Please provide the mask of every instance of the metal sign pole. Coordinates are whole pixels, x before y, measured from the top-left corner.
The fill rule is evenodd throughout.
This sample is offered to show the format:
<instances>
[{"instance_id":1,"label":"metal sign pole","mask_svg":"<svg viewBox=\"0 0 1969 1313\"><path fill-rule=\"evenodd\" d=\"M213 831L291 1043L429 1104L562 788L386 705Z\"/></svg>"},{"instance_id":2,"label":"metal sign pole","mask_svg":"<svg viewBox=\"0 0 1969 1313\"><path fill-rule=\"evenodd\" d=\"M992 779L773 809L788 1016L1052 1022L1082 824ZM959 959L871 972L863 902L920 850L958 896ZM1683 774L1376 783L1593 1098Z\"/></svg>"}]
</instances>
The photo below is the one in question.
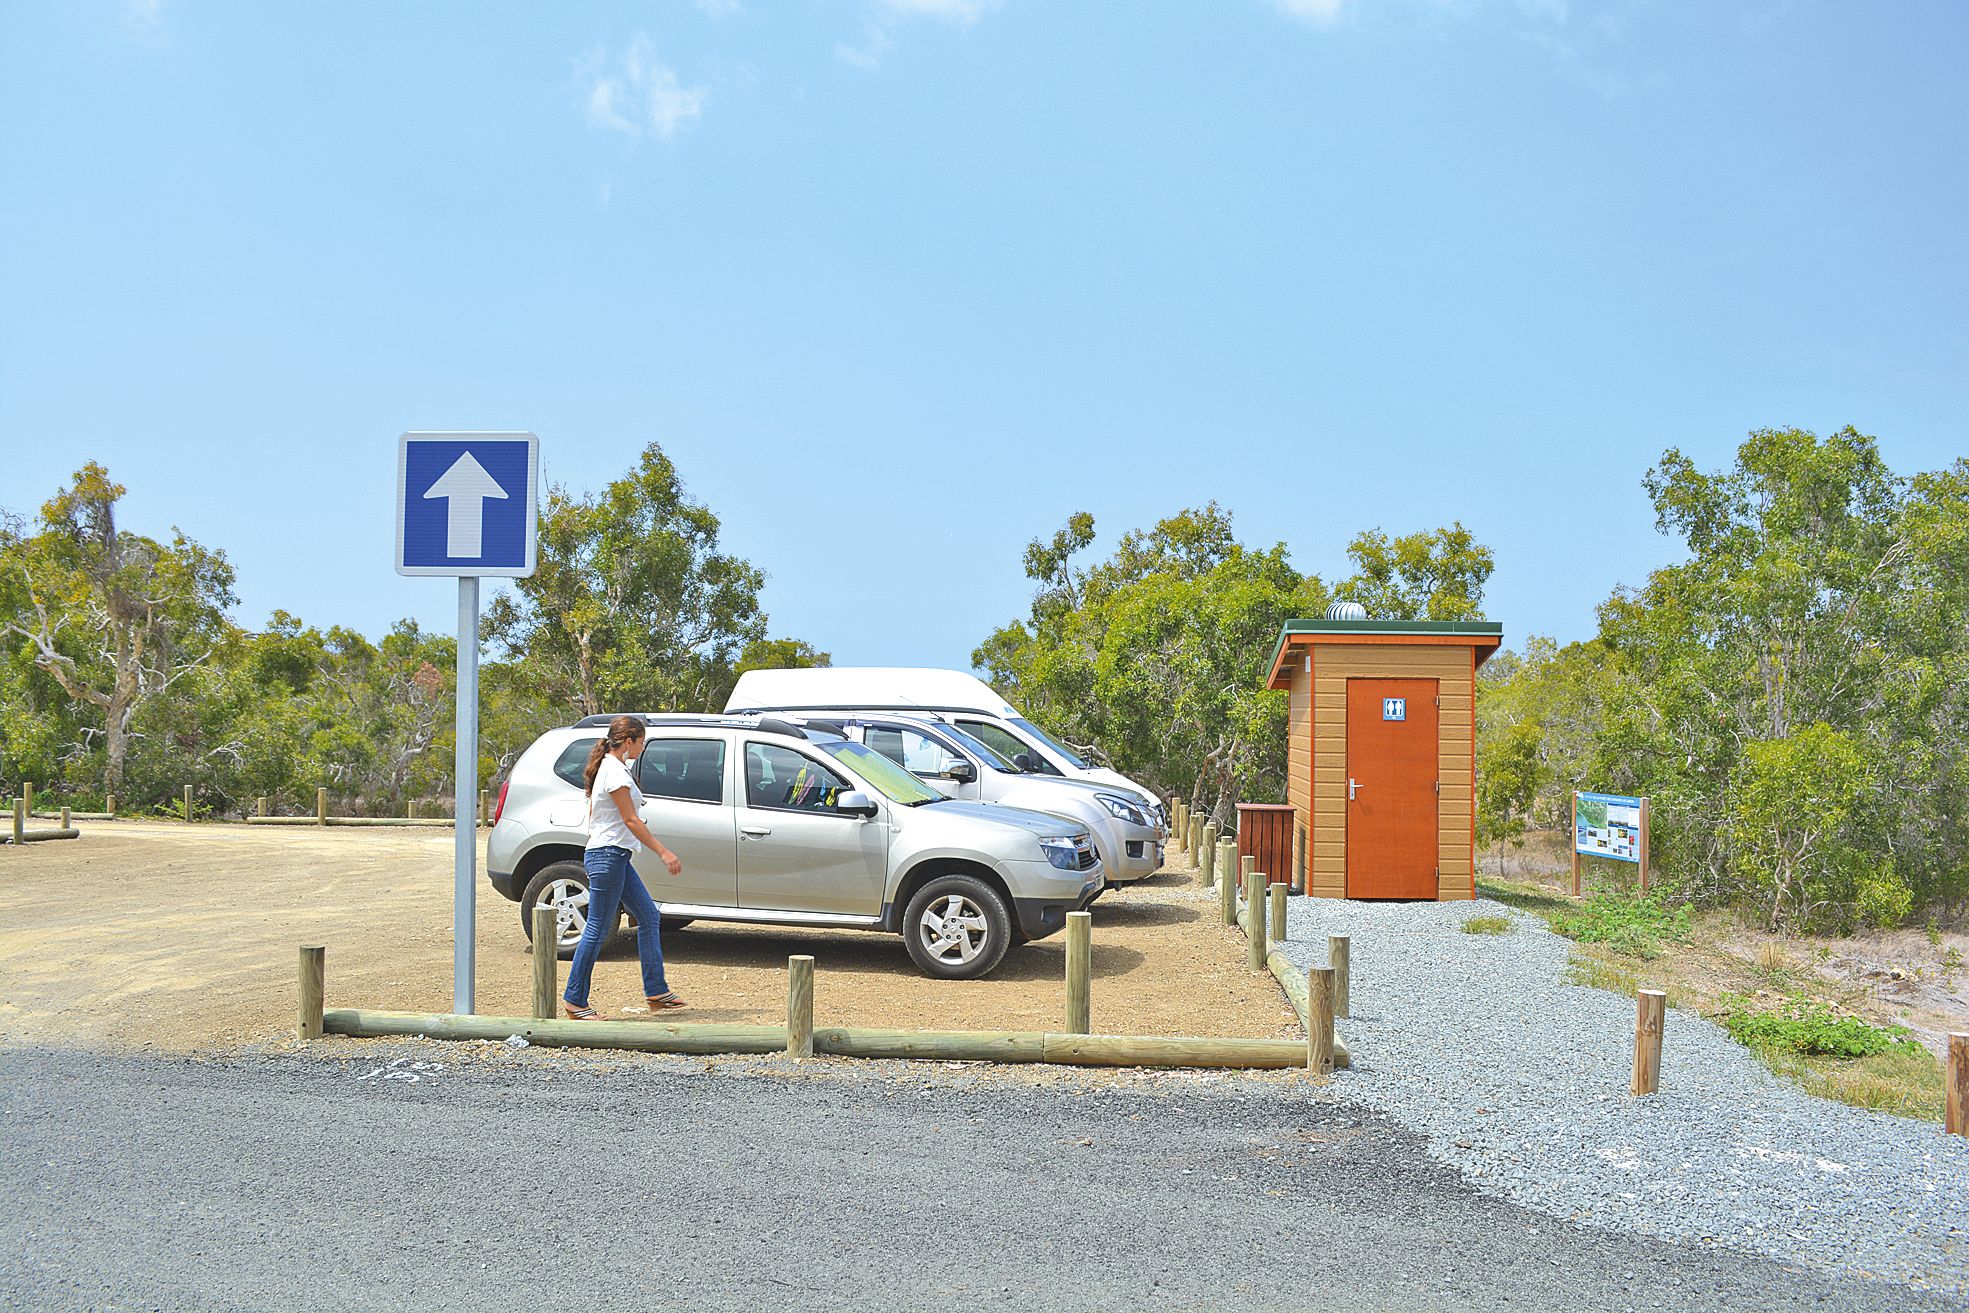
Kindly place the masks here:
<instances>
[{"instance_id":1,"label":"metal sign pole","mask_svg":"<svg viewBox=\"0 0 1969 1313\"><path fill-rule=\"evenodd\" d=\"M476 868L478 829L475 807L477 798L479 578L468 575L458 578L458 626L455 793L454 986L453 1012L464 1016L474 1012Z\"/></svg>"}]
</instances>

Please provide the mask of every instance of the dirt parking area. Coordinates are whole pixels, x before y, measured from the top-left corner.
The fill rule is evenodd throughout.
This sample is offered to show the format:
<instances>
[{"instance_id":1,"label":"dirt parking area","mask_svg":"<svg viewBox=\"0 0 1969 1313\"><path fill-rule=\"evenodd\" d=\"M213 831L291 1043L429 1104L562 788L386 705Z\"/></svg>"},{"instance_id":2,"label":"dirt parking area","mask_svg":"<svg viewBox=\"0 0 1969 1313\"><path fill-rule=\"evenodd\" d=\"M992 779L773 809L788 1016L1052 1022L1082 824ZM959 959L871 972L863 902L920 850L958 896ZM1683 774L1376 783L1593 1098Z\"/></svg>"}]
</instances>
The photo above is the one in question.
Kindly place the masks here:
<instances>
[{"instance_id":1,"label":"dirt parking area","mask_svg":"<svg viewBox=\"0 0 1969 1313\"><path fill-rule=\"evenodd\" d=\"M327 945L327 1005L446 1012L451 998L452 838L450 830L326 830L119 822L87 825L80 840L0 849L0 1041L110 1049L219 1050L292 1039L297 944ZM935 981L918 974L896 935L700 924L664 935L670 981L694 1006L674 1019L778 1024L784 1020L786 958L798 952L817 958L816 1024L930 1029L1053 1029L1061 1023L1065 940L1060 936L1012 950L993 976L974 982ZM1096 1032L1297 1037L1301 1033L1271 976L1246 970L1242 938L1214 924L1214 901L1188 872L1170 871L1094 905L1093 1020ZM477 1002L481 1014L525 1015L532 962L516 907L482 882L479 892ZM608 951L596 972L593 1003L608 1015L645 1015L633 945Z\"/></svg>"}]
</instances>

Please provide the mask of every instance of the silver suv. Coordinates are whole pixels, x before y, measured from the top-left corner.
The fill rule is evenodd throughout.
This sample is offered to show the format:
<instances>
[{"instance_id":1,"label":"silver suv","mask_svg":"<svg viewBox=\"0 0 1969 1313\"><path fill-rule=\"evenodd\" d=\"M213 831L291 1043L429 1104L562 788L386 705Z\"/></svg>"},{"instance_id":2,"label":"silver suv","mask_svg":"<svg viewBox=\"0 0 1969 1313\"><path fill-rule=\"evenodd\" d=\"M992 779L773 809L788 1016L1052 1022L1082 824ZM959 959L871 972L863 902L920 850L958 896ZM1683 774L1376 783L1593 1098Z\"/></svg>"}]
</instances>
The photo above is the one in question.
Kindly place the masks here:
<instances>
[{"instance_id":1,"label":"silver suv","mask_svg":"<svg viewBox=\"0 0 1969 1313\"><path fill-rule=\"evenodd\" d=\"M768 924L867 929L901 933L912 960L931 976L965 980L991 972L1013 942L1044 937L1064 928L1066 913L1089 905L1104 887L1103 872L1087 825L1054 814L946 798L884 755L825 726L769 717L652 715L637 771L645 822L683 860L683 873L673 878L647 853L638 853L634 866L661 905L666 929L701 919ZM581 769L611 717L603 715L545 733L520 757L503 787L488 844L488 876L495 890L519 903L522 926L530 936L532 907L545 903L558 913L558 953L569 956L585 925L587 881L581 858L586 839Z\"/></svg>"}]
</instances>

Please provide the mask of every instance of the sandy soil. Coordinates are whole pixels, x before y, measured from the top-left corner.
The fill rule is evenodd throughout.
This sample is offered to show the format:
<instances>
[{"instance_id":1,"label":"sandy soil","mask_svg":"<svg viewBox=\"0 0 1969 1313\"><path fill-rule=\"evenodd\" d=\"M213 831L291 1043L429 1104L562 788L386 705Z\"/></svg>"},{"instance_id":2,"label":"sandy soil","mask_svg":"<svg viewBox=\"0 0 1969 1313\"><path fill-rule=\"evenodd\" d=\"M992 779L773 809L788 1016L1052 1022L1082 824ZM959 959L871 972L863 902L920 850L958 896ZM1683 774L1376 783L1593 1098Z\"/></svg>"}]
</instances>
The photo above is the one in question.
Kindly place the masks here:
<instances>
[{"instance_id":1,"label":"sandy soil","mask_svg":"<svg viewBox=\"0 0 1969 1313\"><path fill-rule=\"evenodd\" d=\"M266 829L238 824L88 823L80 840L0 849L0 1041L114 1049L215 1050L292 1038L297 944L325 944L328 1005L447 1012L451 977L451 831L398 831ZM816 1023L932 1029L1051 1029L1063 1013L1063 937L1015 949L989 979L972 982L936 982L916 973L896 935L765 929L700 924L664 936L670 982L694 1004L676 1020L778 1023L784 1019L786 957L809 952L817 958ZM1242 938L1211 921L1214 903L1187 872L1166 872L1137 887L1108 894L1094 908L1093 1019L1096 1032L1297 1037L1300 1033L1274 980L1245 969ZM480 1013L523 1016L528 1006L531 959L516 907L482 882L479 896L477 1002ZM634 948L616 947L597 968L593 1002L608 1014L643 1011Z\"/></svg>"}]
</instances>

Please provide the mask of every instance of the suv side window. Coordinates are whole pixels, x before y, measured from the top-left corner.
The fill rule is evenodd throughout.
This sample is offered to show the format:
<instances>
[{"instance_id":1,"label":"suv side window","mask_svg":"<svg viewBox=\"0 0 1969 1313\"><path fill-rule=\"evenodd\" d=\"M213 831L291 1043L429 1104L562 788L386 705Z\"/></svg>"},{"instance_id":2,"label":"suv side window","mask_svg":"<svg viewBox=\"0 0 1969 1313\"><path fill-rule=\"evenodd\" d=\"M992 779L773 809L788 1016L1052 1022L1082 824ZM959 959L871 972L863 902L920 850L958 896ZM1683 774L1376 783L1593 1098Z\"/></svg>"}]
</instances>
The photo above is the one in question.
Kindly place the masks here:
<instances>
[{"instance_id":1,"label":"suv side window","mask_svg":"<svg viewBox=\"0 0 1969 1313\"><path fill-rule=\"evenodd\" d=\"M749 807L834 814L837 798L850 787L839 775L799 753L775 744L747 742L745 746L746 795Z\"/></svg>"},{"instance_id":2,"label":"suv side window","mask_svg":"<svg viewBox=\"0 0 1969 1313\"><path fill-rule=\"evenodd\" d=\"M726 745L722 739L650 738L646 740L639 762L639 786L646 797L716 804L723 802L723 777Z\"/></svg>"},{"instance_id":3,"label":"suv side window","mask_svg":"<svg viewBox=\"0 0 1969 1313\"><path fill-rule=\"evenodd\" d=\"M1038 773L1058 776L1062 774L1041 753L1007 730L992 722L960 719L955 721L958 727L1016 763L1022 753L1031 762L1031 769Z\"/></svg>"},{"instance_id":4,"label":"suv side window","mask_svg":"<svg viewBox=\"0 0 1969 1313\"><path fill-rule=\"evenodd\" d=\"M601 739L600 734L573 739L563 750L551 768L555 775L578 790L585 788L584 772L587 760L594 744Z\"/></svg>"},{"instance_id":5,"label":"suv side window","mask_svg":"<svg viewBox=\"0 0 1969 1313\"><path fill-rule=\"evenodd\" d=\"M958 756L939 743L913 730L870 725L864 729L864 745L881 754L921 778L937 778Z\"/></svg>"}]
</instances>

